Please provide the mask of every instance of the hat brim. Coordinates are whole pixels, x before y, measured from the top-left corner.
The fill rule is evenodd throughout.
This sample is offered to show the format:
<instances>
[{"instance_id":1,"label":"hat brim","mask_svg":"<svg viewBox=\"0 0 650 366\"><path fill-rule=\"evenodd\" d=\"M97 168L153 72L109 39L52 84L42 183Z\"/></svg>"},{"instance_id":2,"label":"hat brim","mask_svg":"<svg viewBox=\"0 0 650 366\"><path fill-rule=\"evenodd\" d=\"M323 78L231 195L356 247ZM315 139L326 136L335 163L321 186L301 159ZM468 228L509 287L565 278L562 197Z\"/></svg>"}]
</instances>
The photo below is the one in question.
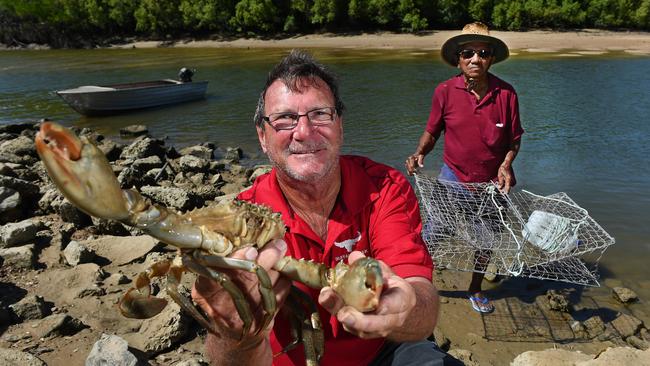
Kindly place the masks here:
<instances>
[{"instance_id":1,"label":"hat brim","mask_svg":"<svg viewBox=\"0 0 650 366\"><path fill-rule=\"evenodd\" d=\"M458 57L457 53L461 45L473 42L482 42L489 43L493 50L495 59L493 63L497 63L506 59L509 57L509 50L506 44L499 39L491 36L476 34L461 34L453 37L447 40L443 45L441 49L441 56L445 62L452 66L456 67L458 64Z\"/></svg>"}]
</instances>

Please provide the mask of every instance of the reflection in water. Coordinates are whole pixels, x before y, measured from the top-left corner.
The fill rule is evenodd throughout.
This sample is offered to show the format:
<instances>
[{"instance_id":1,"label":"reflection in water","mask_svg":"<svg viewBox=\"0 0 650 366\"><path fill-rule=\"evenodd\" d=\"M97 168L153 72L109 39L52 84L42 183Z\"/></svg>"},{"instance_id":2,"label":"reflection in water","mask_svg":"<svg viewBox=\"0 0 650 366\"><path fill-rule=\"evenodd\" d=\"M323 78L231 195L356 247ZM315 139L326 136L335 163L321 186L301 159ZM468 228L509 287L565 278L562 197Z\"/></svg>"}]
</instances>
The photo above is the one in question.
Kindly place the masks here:
<instances>
[{"instance_id":1,"label":"reflection in water","mask_svg":"<svg viewBox=\"0 0 650 366\"><path fill-rule=\"evenodd\" d=\"M602 261L605 273L611 273L650 299L650 285L642 274L650 255L650 227L647 223L650 207L648 158L650 147L645 141L650 131L646 120L650 112L650 74L637 71L650 69L650 59L629 56L564 58L521 54L493 67L492 71L514 85L520 96L522 121L526 130L520 155L515 164L521 187L543 195L564 191L580 204L617 239L617 244L609 249ZM168 137L167 143L180 146L209 141L221 146L241 146L254 163L265 161L257 145L252 118L258 95L270 68L288 50L270 49L175 49L4 51L0 60L0 125L48 118L69 125L92 127L109 136L116 136L119 128L132 124L146 124L155 137ZM442 63L435 52L356 50L319 50L313 53L341 76L342 94L348 108L344 116L345 152L365 155L403 170L403 158L412 152L424 127L435 85L457 71ZM111 117L86 118L78 115L54 94L54 90L82 85L114 83L174 77L183 66L197 69L194 80L209 80L207 100ZM426 159L426 171L436 171L440 164L441 145Z\"/></svg>"}]
</instances>

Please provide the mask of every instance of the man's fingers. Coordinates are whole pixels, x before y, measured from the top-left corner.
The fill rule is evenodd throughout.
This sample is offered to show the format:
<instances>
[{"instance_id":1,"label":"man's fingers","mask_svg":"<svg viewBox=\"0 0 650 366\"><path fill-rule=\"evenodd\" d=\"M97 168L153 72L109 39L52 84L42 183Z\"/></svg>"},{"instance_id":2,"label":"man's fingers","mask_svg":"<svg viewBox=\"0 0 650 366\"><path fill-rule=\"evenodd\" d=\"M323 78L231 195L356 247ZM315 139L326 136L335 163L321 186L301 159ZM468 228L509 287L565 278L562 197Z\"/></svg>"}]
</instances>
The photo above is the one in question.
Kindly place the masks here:
<instances>
[{"instance_id":1,"label":"man's fingers","mask_svg":"<svg viewBox=\"0 0 650 366\"><path fill-rule=\"evenodd\" d=\"M327 286L320 290L322 291L319 294L318 301L320 305L332 314L337 314L340 309L344 306L343 300L335 293L331 287Z\"/></svg>"},{"instance_id":2,"label":"man's fingers","mask_svg":"<svg viewBox=\"0 0 650 366\"><path fill-rule=\"evenodd\" d=\"M257 263L261 266L267 270L271 269L277 262L281 258L285 256L287 250L287 246L286 242L282 239L275 239L265 245L264 248L259 251L259 255L257 257Z\"/></svg>"},{"instance_id":3,"label":"man's fingers","mask_svg":"<svg viewBox=\"0 0 650 366\"><path fill-rule=\"evenodd\" d=\"M351 264L360 259L366 257L362 252L358 251L354 251L352 252L351 252L348 258L348 264Z\"/></svg>"}]
</instances>

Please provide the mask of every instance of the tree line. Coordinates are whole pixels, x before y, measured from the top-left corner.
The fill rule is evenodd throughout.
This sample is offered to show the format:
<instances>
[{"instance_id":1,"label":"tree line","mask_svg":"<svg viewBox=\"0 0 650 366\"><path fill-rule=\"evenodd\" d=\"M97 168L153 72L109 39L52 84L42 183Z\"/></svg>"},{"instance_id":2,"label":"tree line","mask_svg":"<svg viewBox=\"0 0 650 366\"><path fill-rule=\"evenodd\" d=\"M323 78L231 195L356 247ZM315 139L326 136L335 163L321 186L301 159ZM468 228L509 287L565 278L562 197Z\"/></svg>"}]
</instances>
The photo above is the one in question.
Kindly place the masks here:
<instances>
[{"instance_id":1,"label":"tree line","mask_svg":"<svg viewBox=\"0 0 650 366\"><path fill-rule=\"evenodd\" d=\"M433 29L458 29L468 22L479 20L498 30L523 30L545 28L560 29L589 28L650 30L650 0L0 0L0 42L7 44L36 42L66 47L79 42L100 43L110 41L112 37L134 36L153 39L175 38L185 36L199 37L212 35L229 36L277 36L328 31L373 31L382 30L402 32L415 32Z\"/></svg>"}]
</instances>

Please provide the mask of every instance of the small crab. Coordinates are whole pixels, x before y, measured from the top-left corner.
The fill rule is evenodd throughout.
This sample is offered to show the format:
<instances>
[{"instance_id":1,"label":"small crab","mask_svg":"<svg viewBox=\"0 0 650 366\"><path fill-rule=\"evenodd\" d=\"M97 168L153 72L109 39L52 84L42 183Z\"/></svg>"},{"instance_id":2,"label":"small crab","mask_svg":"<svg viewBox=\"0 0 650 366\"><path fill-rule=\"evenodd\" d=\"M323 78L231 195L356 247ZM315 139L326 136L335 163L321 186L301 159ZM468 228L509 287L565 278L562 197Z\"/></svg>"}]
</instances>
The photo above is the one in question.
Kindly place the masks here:
<instances>
[{"instance_id":1,"label":"small crab","mask_svg":"<svg viewBox=\"0 0 650 366\"><path fill-rule=\"evenodd\" d=\"M51 179L67 199L81 210L92 216L115 220L140 229L163 242L178 248L178 256L172 260L156 263L135 278L134 285L121 299L118 307L124 316L134 318L147 318L157 315L167 304L166 300L151 295L150 284L152 278L166 276L168 293L181 307L211 332L228 331L220 329L199 311L190 299L180 295L178 288L182 274L187 271L216 280L232 297L239 315L244 324L241 337L250 332L253 314L243 294L220 269L237 269L254 273L259 280L259 290L264 302L264 314L258 332L269 324L277 311L275 298L267 272L254 262L227 257L235 250L248 246L262 247L271 240L284 237L285 227L280 215L263 206L237 200L180 214L150 202L133 189L121 189L108 161L101 151L85 137L80 138L66 128L55 123L44 122L35 138L36 149ZM316 289L329 286L342 297L345 303L361 311L372 311L377 306L383 283L379 262L371 258L363 258L349 266L341 262L334 269L314 262L285 257L276 264L275 269L294 280ZM301 331L309 364L314 364L323 354L322 329L314 306L310 320L302 322L312 328ZM303 338L311 333L310 339Z\"/></svg>"}]
</instances>

